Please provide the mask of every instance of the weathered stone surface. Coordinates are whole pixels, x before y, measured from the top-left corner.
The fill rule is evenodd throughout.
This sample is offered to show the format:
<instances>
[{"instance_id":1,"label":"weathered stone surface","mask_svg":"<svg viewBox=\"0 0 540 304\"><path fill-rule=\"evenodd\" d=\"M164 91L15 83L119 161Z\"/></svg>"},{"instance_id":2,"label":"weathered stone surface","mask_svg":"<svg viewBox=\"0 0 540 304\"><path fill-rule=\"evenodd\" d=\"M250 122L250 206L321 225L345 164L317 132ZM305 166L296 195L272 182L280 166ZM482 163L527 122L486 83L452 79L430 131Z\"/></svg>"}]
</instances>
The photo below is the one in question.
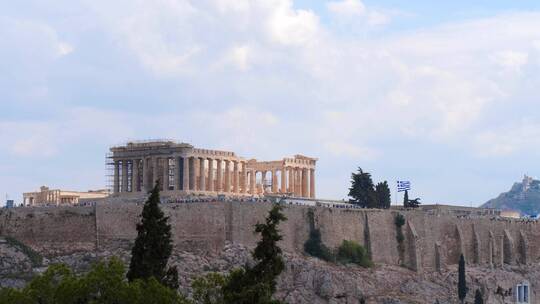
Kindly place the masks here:
<instances>
[{"instance_id":1,"label":"weathered stone surface","mask_svg":"<svg viewBox=\"0 0 540 304\"><path fill-rule=\"evenodd\" d=\"M295 254L285 253L286 269L279 279L276 297L292 304L317 304L330 303L339 304L358 303L363 298L369 303L410 303L433 304L437 299L441 303L456 303L457 268L453 265L440 273L420 274L399 266L376 265L372 270L350 265L336 265L313 258ZM175 251L171 259L171 264L178 266L180 273L181 291L188 296L191 292L190 285L194 278L208 272L226 272L246 264L252 264L249 249L239 244L228 244L217 254L195 254L183 251ZM526 268L514 266L501 269L492 269L480 267L467 267L467 279L470 290L467 301L472 303L475 289L483 290L487 303L501 304L510 299L497 294L497 289L507 291L517 283L526 280L533 282L540 280L540 266L530 266ZM30 278L29 274L43 271L42 267L32 269L29 259L8 244L0 242L0 252L2 253L0 286L22 286ZM126 264L129 260L129 250L120 249L113 251L102 251L94 253L83 252L54 257L49 263L63 262L80 272L87 270L90 264L98 260L114 256L120 257ZM532 298L534 302L536 290L533 290Z\"/></svg>"}]
</instances>

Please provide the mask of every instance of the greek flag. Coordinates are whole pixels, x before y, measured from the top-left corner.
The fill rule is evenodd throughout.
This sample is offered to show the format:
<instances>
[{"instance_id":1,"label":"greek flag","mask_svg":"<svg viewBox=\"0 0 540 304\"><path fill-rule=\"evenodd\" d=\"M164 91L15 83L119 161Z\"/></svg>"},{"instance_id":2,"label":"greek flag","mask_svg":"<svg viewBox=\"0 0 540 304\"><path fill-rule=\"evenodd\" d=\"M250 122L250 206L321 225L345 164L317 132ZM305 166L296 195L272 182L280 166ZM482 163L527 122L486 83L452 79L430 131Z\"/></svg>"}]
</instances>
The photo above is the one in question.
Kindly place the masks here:
<instances>
[{"instance_id":1,"label":"greek flag","mask_svg":"<svg viewBox=\"0 0 540 304\"><path fill-rule=\"evenodd\" d=\"M406 191L411 189L410 181L397 181L397 188L398 192L401 192Z\"/></svg>"}]
</instances>

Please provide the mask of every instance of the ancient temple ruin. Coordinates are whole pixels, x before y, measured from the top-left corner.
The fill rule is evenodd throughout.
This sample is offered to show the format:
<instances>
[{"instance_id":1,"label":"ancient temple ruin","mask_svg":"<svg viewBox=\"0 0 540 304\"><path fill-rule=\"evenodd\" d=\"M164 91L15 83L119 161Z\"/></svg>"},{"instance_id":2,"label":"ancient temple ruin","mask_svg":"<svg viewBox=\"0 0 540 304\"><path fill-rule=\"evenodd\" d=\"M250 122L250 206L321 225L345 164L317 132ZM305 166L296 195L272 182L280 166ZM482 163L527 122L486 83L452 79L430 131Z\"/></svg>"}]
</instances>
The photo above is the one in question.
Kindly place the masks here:
<instances>
[{"instance_id":1,"label":"ancient temple ruin","mask_svg":"<svg viewBox=\"0 0 540 304\"><path fill-rule=\"evenodd\" d=\"M274 161L261 161L241 157L232 152L196 148L188 143L179 143L167 140L161 141L130 142L125 145L112 147L111 152L107 157L112 173L112 185L113 195L124 197L135 196L146 193L158 182L164 196L201 195L257 196L267 194L280 194L297 197L315 198L315 168L317 159L301 155L297 155Z\"/></svg>"}]
</instances>

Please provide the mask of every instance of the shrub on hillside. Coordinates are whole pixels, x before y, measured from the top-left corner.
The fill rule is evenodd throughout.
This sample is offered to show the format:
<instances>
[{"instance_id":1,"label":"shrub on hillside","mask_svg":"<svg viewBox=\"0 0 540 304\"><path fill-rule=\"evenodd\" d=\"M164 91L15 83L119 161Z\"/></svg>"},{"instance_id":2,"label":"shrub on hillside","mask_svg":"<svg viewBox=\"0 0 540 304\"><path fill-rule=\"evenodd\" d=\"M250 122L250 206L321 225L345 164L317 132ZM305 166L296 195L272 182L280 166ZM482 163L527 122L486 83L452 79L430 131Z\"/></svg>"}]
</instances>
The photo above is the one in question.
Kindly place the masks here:
<instances>
[{"instance_id":1,"label":"shrub on hillside","mask_svg":"<svg viewBox=\"0 0 540 304\"><path fill-rule=\"evenodd\" d=\"M337 253L337 261L341 263L346 264L352 263L364 267L372 267L373 264L369 257L365 248L356 242L352 241L344 240L338 248Z\"/></svg>"}]
</instances>

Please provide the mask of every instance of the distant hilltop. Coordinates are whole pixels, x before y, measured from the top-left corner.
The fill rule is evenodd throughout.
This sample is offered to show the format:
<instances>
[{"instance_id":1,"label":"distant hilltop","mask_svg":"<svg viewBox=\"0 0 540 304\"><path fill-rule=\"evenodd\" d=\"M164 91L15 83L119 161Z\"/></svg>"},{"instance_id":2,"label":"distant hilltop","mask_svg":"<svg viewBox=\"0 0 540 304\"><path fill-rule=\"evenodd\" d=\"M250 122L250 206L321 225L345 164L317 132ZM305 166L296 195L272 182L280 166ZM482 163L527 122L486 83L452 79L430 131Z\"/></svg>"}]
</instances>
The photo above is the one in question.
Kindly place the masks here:
<instances>
[{"instance_id":1,"label":"distant hilltop","mask_svg":"<svg viewBox=\"0 0 540 304\"><path fill-rule=\"evenodd\" d=\"M510 191L502 193L496 198L490 200L481 206L485 208L496 208L506 210L513 210L518 211L525 215L536 215L540 213L540 181L526 175L525 175L522 182L514 183Z\"/></svg>"}]
</instances>

